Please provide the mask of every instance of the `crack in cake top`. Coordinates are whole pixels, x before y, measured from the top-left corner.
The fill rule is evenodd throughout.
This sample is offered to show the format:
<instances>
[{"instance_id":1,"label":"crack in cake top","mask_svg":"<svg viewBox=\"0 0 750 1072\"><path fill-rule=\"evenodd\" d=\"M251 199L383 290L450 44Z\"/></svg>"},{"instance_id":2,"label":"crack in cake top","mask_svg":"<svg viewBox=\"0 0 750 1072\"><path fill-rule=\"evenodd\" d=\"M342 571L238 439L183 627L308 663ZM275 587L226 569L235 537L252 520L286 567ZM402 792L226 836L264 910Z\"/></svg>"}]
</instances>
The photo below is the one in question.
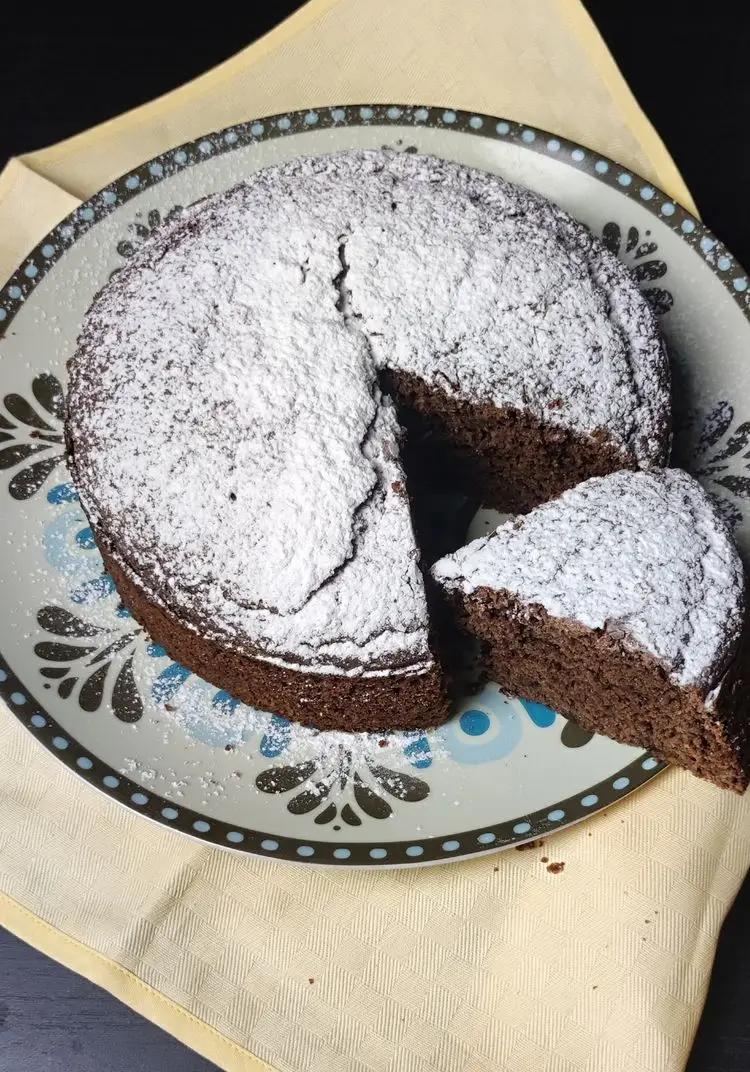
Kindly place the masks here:
<instances>
[{"instance_id":1,"label":"crack in cake top","mask_svg":"<svg viewBox=\"0 0 750 1072\"><path fill-rule=\"evenodd\" d=\"M668 370L654 316L626 270L582 227L544 199L489 175L436 159L384 151L365 151L302 159L257 173L235 189L200 202L144 245L98 296L86 317L71 370L69 440L83 504L100 535L106 532L121 564L150 595L201 631L250 654L323 671L423 670L431 664L424 592L398 452L398 427L392 406L381 394L378 377L385 367L406 371L460 399L521 409L585 435L602 431L636 464L662 464L668 438Z\"/></svg>"}]
</instances>

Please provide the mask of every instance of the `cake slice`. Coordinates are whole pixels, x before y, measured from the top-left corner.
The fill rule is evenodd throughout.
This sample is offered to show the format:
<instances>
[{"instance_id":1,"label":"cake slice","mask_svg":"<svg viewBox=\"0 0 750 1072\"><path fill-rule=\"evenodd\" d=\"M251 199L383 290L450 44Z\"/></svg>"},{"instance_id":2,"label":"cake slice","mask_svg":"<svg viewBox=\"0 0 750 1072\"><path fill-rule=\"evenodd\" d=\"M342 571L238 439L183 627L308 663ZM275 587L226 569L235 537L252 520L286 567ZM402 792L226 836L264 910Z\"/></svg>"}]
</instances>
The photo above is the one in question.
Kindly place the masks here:
<instances>
[{"instance_id":1,"label":"cake slice","mask_svg":"<svg viewBox=\"0 0 750 1072\"><path fill-rule=\"evenodd\" d=\"M510 693L547 704L588 730L643 748L720 786L742 792L747 787L750 764L750 726L744 637L745 595L742 564L736 546L710 498L692 477L676 469L622 472L591 479L437 562L432 574L456 608L462 627L485 644L488 674Z\"/></svg>"}]
</instances>

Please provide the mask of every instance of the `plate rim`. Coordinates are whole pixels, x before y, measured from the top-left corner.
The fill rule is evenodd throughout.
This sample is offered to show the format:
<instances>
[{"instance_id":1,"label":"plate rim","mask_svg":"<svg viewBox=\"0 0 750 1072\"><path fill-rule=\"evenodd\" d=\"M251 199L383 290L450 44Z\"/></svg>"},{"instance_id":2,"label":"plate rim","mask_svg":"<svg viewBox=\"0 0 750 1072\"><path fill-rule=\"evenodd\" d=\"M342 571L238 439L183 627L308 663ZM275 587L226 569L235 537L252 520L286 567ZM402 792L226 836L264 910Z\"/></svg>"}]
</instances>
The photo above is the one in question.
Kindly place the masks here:
<instances>
[{"instance_id":1,"label":"plate rim","mask_svg":"<svg viewBox=\"0 0 750 1072\"><path fill-rule=\"evenodd\" d=\"M254 118L200 136L173 147L113 179L66 216L33 247L0 290L0 341L34 288L77 241L103 219L140 194L181 171L234 150L312 130L360 126L397 129L410 125L490 138L557 159L635 201L673 231L714 273L750 323L750 289L746 272L721 241L700 220L653 183L601 153L539 127L485 113L421 104L372 103L318 106ZM203 843L245 854L315 866L374 867L413 867L464 860L519 845L572 826L629 795L668 767L646 751L605 779L568 798L526 815L470 830L405 841L317 841L258 831L214 819L157 795L90 754L36 700L0 653L0 694L12 714L43 745L84 781L131 811ZM719 263L728 260L731 268L719 269Z\"/></svg>"}]
</instances>

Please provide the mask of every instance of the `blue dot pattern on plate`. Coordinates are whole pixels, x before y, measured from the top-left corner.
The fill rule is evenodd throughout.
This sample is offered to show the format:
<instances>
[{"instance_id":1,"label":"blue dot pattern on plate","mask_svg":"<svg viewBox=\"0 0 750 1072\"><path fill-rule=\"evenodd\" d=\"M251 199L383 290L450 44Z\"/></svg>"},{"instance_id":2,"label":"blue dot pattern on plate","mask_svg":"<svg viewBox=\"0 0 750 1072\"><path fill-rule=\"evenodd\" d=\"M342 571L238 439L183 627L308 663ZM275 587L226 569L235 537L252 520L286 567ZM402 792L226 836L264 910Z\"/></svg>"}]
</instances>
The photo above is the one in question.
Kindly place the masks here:
<instances>
[{"instance_id":1,"label":"blue dot pattern on plate","mask_svg":"<svg viewBox=\"0 0 750 1072\"><path fill-rule=\"evenodd\" d=\"M21 288L16 285L14 285L8 288L8 294L11 299L18 299L22 296L22 292Z\"/></svg>"},{"instance_id":2,"label":"blue dot pattern on plate","mask_svg":"<svg viewBox=\"0 0 750 1072\"><path fill-rule=\"evenodd\" d=\"M234 844L238 844L244 841L244 835L240 832L231 830L226 833L226 840Z\"/></svg>"},{"instance_id":3,"label":"blue dot pattern on plate","mask_svg":"<svg viewBox=\"0 0 750 1072\"><path fill-rule=\"evenodd\" d=\"M733 283L734 289L739 292L744 292L748 287L748 280L744 277L734 279Z\"/></svg>"},{"instance_id":4,"label":"blue dot pattern on plate","mask_svg":"<svg viewBox=\"0 0 750 1072\"><path fill-rule=\"evenodd\" d=\"M110 775L106 775L103 779L103 783L106 787L114 789L118 787L120 783L118 778L114 776Z\"/></svg>"},{"instance_id":5,"label":"blue dot pattern on plate","mask_svg":"<svg viewBox=\"0 0 750 1072\"><path fill-rule=\"evenodd\" d=\"M716 241L708 237L703 237L700 241L700 247L704 253L708 253L712 251L716 245Z\"/></svg>"},{"instance_id":6,"label":"blue dot pattern on plate","mask_svg":"<svg viewBox=\"0 0 750 1072\"><path fill-rule=\"evenodd\" d=\"M365 120L369 120L373 118L374 112L372 108L368 106L360 107L360 117Z\"/></svg>"},{"instance_id":7,"label":"blue dot pattern on plate","mask_svg":"<svg viewBox=\"0 0 750 1072\"><path fill-rule=\"evenodd\" d=\"M630 779L624 776L618 778L613 781L612 786L614 789L619 791L625 789L630 783Z\"/></svg>"},{"instance_id":8,"label":"blue dot pattern on plate","mask_svg":"<svg viewBox=\"0 0 750 1072\"><path fill-rule=\"evenodd\" d=\"M725 271L730 268L732 263L731 259L728 256L724 255L719 257L717 261L717 266L721 271Z\"/></svg>"},{"instance_id":9,"label":"blue dot pattern on plate","mask_svg":"<svg viewBox=\"0 0 750 1072\"><path fill-rule=\"evenodd\" d=\"M117 200L117 196L115 192L111 190L105 190L102 196L105 204L110 205L114 204ZM162 172L162 165L151 165L150 171L154 175L160 175ZM158 171L154 170L158 168Z\"/></svg>"},{"instance_id":10,"label":"blue dot pattern on plate","mask_svg":"<svg viewBox=\"0 0 750 1072\"><path fill-rule=\"evenodd\" d=\"M28 264L24 270L24 274L29 278L34 278L38 273L38 268L33 264Z\"/></svg>"},{"instance_id":11,"label":"blue dot pattern on plate","mask_svg":"<svg viewBox=\"0 0 750 1072\"><path fill-rule=\"evenodd\" d=\"M424 852L424 848L419 845L411 845L406 848L406 855L413 858L421 856Z\"/></svg>"},{"instance_id":12,"label":"blue dot pattern on plate","mask_svg":"<svg viewBox=\"0 0 750 1072\"><path fill-rule=\"evenodd\" d=\"M236 143L238 139L238 136L236 132L230 129L224 136L224 140L227 145L231 145Z\"/></svg>"},{"instance_id":13,"label":"blue dot pattern on plate","mask_svg":"<svg viewBox=\"0 0 750 1072\"><path fill-rule=\"evenodd\" d=\"M443 122L449 125L453 124L456 120L456 113L451 110L446 110L442 116Z\"/></svg>"},{"instance_id":14,"label":"blue dot pattern on plate","mask_svg":"<svg viewBox=\"0 0 750 1072\"><path fill-rule=\"evenodd\" d=\"M415 120L419 122L423 122L427 120L429 114L427 108L421 107L414 112L414 116Z\"/></svg>"},{"instance_id":15,"label":"blue dot pattern on plate","mask_svg":"<svg viewBox=\"0 0 750 1072\"><path fill-rule=\"evenodd\" d=\"M472 116L469 121L469 124L472 129L480 129L483 125L483 119L478 116Z\"/></svg>"},{"instance_id":16,"label":"blue dot pattern on plate","mask_svg":"<svg viewBox=\"0 0 750 1072\"><path fill-rule=\"evenodd\" d=\"M665 202L661 207L660 211L663 215L667 216L671 216L675 213L676 209L675 205L670 202Z\"/></svg>"},{"instance_id":17,"label":"blue dot pattern on plate","mask_svg":"<svg viewBox=\"0 0 750 1072\"><path fill-rule=\"evenodd\" d=\"M250 130L251 134L255 137L259 137L263 134L264 130L264 124L257 122L251 126Z\"/></svg>"},{"instance_id":18,"label":"blue dot pattern on plate","mask_svg":"<svg viewBox=\"0 0 750 1072\"><path fill-rule=\"evenodd\" d=\"M496 839L496 835L491 832L485 832L477 836L477 841L481 844L492 844Z\"/></svg>"},{"instance_id":19,"label":"blue dot pattern on plate","mask_svg":"<svg viewBox=\"0 0 750 1072\"><path fill-rule=\"evenodd\" d=\"M269 851L271 852L275 851L279 848L279 844L276 840L270 839L265 839L261 841L261 846L265 851Z\"/></svg>"},{"instance_id":20,"label":"blue dot pattern on plate","mask_svg":"<svg viewBox=\"0 0 750 1072\"><path fill-rule=\"evenodd\" d=\"M643 761L641 765L644 770L649 770L653 769L657 766L658 762L654 757L649 757Z\"/></svg>"},{"instance_id":21,"label":"blue dot pattern on plate","mask_svg":"<svg viewBox=\"0 0 750 1072\"><path fill-rule=\"evenodd\" d=\"M92 208L87 206L80 210L80 217L84 220L88 222L92 221L94 218L94 212Z\"/></svg>"},{"instance_id":22,"label":"blue dot pattern on plate","mask_svg":"<svg viewBox=\"0 0 750 1072\"><path fill-rule=\"evenodd\" d=\"M687 219L682 221L681 228L683 232L689 234L694 232L695 228L695 222L689 219Z\"/></svg>"},{"instance_id":23,"label":"blue dot pattern on plate","mask_svg":"<svg viewBox=\"0 0 750 1072\"><path fill-rule=\"evenodd\" d=\"M595 170L600 174L606 174L609 169L609 163L604 160L598 160L595 165Z\"/></svg>"},{"instance_id":24,"label":"blue dot pattern on plate","mask_svg":"<svg viewBox=\"0 0 750 1072\"><path fill-rule=\"evenodd\" d=\"M46 719L42 715L38 714L34 714L31 718L31 723L37 728L43 728L46 724Z\"/></svg>"},{"instance_id":25,"label":"blue dot pattern on plate","mask_svg":"<svg viewBox=\"0 0 750 1072\"><path fill-rule=\"evenodd\" d=\"M642 186L639 192L642 199L645 200L651 200L653 197L655 192L652 186Z\"/></svg>"},{"instance_id":26,"label":"blue dot pattern on plate","mask_svg":"<svg viewBox=\"0 0 750 1072\"><path fill-rule=\"evenodd\" d=\"M7 672L4 670L0 669L0 682L4 682L7 678Z\"/></svg>"},{"instance_id":27,"label":"blue dot pattern on plate","mask_svg":"<svg viewBox=\"0 0 750 1072\"><path fill-rule=\"evenodd\" d=\"M490 718L485 712L477 709L470 709L462 714L459 719L460 726L463 732L470 736L479 736L487 732L490 726Z\"/></svg>"},{"instance_id":28,"label":"blue dot pattern on plate","mask_svg":"<svg viewBox=\"0 0 750 1072\"><path fill-rule=\"evenodd\" d=\"M515 824L513 828L513 832L517 834L524 834L529 832L531 828L531 824L526 821Z\"/></svg>"},{"instance_id":29,"label":"blue dot pattern on plate","mask_svg":"<svg viewBox=\"0 0 750 1072\"><path fill-rule=\"evenodd\" d=\"M579 162L583 161L585 158L585 153L581 148L576 148L571 152L571 156L574 161Z\"/></svg>"},{"instance_id":30,"label":"blue dot pattern on plate","mask_svg":"<svg viewBox=\"0 0 750 1072\"><path fill-rule=\"evenodd\" d=\"M334 108L331 112L331 117L335 123L342 122L345 118L346 114L344 108Z\"/></svg>"},{"instance_id":31,"label":"blue dot pattern on plate","mask_svg":"<svg viewBox=\"0 0 750 1072\"><path fill-rule=\"evenodd\" d=\"M565 816L565 812L561 809L554 809L548 813L547 818L551 822L558 822L562 820Z\"/></svg>"},{"instance_id":32,"label":"blue dot pattern on plate","mask_svg":"<svg viewBox=\"0 0 750 1072\"><path fill-rule=\"evenodd\" d=\"M161 163L156 162L149 165L149 171L151 175L158 178L163 175L163 167Z\"/></svg>"},{"instance_id":33,"label":"blue dot pattern on plate","mask_svg":"<svg viewBox=\"0 0 750 1072\"><path fill-rule=\"evenodd\" d=\"M591 793L593 794L588 794L581 798L580 804L585 807L590 807L594 805L598 802L598 795Z\"/></svg>"},{"instance_id":34,"label":"blue dot pattern on plate","mask_svg":"<svg viewBox=\"0 0 750 1072\"><path fill-rule=\"evenodd\" d=\"M59 750L65 750L69 745L69 741L65 738L61 736L55 736L52 741L53 746Z\"/></svg>"},{"instance_id":35,"label":"blue dot pattern on plate","mask_svg":"<svg viewBox=\"0 0 750 1072\"><path fill-rule=\"evenodd\" d=\"M291 120L286 116L279 119L277 123L278 129L285 131L291 127Z\"/></svg>"},{"instance_id":36,"label":"blue dot pattern on plate","mask_svg":"<svg viewBox=\"0 0 750 1072\"><path fill-rule=\"evenodd\" d=\"M17 691L11 692L10 699L14 705L21 706L25 704L27 699L23 693Z\"/></svg>"},{"instance_id":37,"label":"blue dot pattern on plate","mask_svg":"<svg viewBox=\"0 0 750 1072\"><path fill-rule=\"evenodd\" d=\"M632 181L632 176L628 173L620 173L617 180L619 184L626 187L630 185Z\"/></svg>"},{"instance_id":38,"label":"blue dot pattern on plate","mask_svg":"<svg viewBox=\"0 0 750 1072\"><path fill-rule=\"evenodd\" d=\"M547 141L547 149L551 152L555 153L559 151L561 147L561 144L558 139L553 138Z\"/></svg>"},{"instance_id":39,"label":"blue dot pattern on plate","mask_svg":"<svg viewBox=\"0 0 750 1072\"><path fill-rule=\"evenodd\" d=\"M213 146L211 142L207 140L204 140L200 142L198 147L200 152L205 155L209 155L213 150Z\"/></svg>"},{"instance_id":40,"label":"blue dot pattern on plate","mask_svg":"<svg viewBox=\"0 0 750 1072\"><path fill-rule=\"evenodd\" d=\"M211 828L209 823L204 820L195 820L192 825L194 830L201 833L205 833L209 832Z\"/></svg>"},{"instance_id":41,"label":"blue dot pattern on plate","mask_svg":"<svg viewBox=\"0 0 750 1072\"><path fill-rule=\"evenodd\" d=\"M522 700L522 703L533 723L540 728L547 728L553 725L557 716L555 711L543 704L533 701Z\"/></svg>"},{"instance_id":42,"label":"blue dot pattern on plate","mask_svg":"<svg viewBox=\"0 0 750 1072\"><path fill-rule=\"evenodd\" d=\"M177 150L174 154L174 159L176 163L180 164L184 164L187 160L187 153L183 150Z\"/></svg>"},{"instance_id":43,"label":"blue dot pattern on plate","mask_svg":"<svg viewBox=\"0 0 750 1072\"><path fill-rule=\"evenodd\" d=\"M351 851L347 848L342 847L340 848L336 848L333 853L334 858L343 860L348 859L351 855Z\"/></svg>"},{"instance_id":44,"label":"blue dot pattern on plate","mask_svg":"<svg viewBox=\"0 0 750 1072\"><path fill-rule=\"evenodd\" d=\"M305 116L304 121L306 125L311 126L317 124L318 120L318 113L314 111L309 111Z\"/></svg>"},{"instance_id":45,"label":"blue dot pattern on plate","mask_svg":"<svg viewBox=\"0 0 750 1072\"><path fill-rule=\"evenodd\" d=\"M522 140L528 144L534 142L536 135L535 131L528 129L524 129L521 135Z\"/></svg>"},{"instance_id":46,"label":"blue dot pattern on plate","mask_svg":"<svg viewBox=\"0 0 750 1072\"><path fill-rule=\"evenodd\" d=\"M178 816L178 810L172 807L167 806L167 807L162 808L161 813L164 818L170 821L175 820Z\"/></svg>"},{"instance_id":47,"label":"blue dot pattern on plate","mask_svg":"<svg viewBox=\"0 0 750 1072\"><path fill-rule=\"evenodd\" d=\"M301 845L296 850L298 855L306 858L311 857L315 854L315 848L309 845Z\"/></svg>"},{"instance_id":48,"label":"blue dot pattern on plate","mask_svg":"<svg viewBox=\"0 0 750 1072\"><path fill-rule=\"evenodd\" d=\"M136 792L131 795L131 801L139 806L143 806L147 804L149 799L147 795L139 792Z\"/></svg>"},{"instance_id":49,"label":"blue dot pattern on plate","mask_svg":"<svg viewBox=\"0 0 750 1072\"><path fill-rule=\"evenodd\" d=\"M383 848L372 848L369 853L370 857L374 859L383 859L387 857L387 850Z\"/></svg>"},{"instance_id":50,"label":"blue dot pattern on plate","mask_svg":"<svg viewBox=\"0 0 750 1072\"><path fill-rule=\"evenodd\" d=\"M402 112L400 108L394 106L390 106L387 111L387 117L391 120L396 120L401 117Z\"/></svg>"},{"instance_id":51,"label":"blue dot pattern on plate","mask_svg":"<svg viewBox=\"0 0 750 1072\"><path fill-rule=\"evenodd\" d=\"M89 757L81 756L76 761L78 767L84 770L88 770L92 769L93 765L92 761Z\"/></svg>"},{"instance_id":52,"label":"blue dot pattern on plate","mask_svg":"<svg viewBox=\"0 0 750 1072\"><path fill-rule=\"evenodd\" d=\"M453 852L457 850L460 846L460 841L453 839L446 841L442 843L442 849L447 852Z\"/></svg>"},{"instance_id":53,"label":"blue dot pattern on plate","mask_svg":"<svg viewBox=\"0 0 750 1072\"><path fill-rule=\"evenodd\" d=\"M132 190L137 188L140 184L140 180L138 176L132 175L127 178L125 184L128 189Z\"/></svg>"},{"instance_id":54,"label":"blue dot pattern on plate","mask_svg":"<svg viewBox=\"0 0 750 1072\"><path fill-rule=\"evenodd\" d=\"M509 124L505 121L501 121L496 124L496 132L501 135L508 135L510 128Z\"/></svg>"},{"instance_id":55,"label":"blue dot pattern on plate","mask_svg":"<svg viewBox=\"0 0 750 1072\"><path fill-rule=\"evenodd\" d=\"M55 252L55 246L46 242L41 248L41 252L44 257L49 258L53 256Z\"/></svg>"},{"instance_id":56,"label":"blue dot pattern on plate","mask_svg":"<svg viewBox=\"0 0 750 1072\"><path fill-rule=\"evenodd\" d=\"M0 321L4 320L6 318L7 314L5 309L4 308L0 308Z\"/></svg>"}]
</instances>

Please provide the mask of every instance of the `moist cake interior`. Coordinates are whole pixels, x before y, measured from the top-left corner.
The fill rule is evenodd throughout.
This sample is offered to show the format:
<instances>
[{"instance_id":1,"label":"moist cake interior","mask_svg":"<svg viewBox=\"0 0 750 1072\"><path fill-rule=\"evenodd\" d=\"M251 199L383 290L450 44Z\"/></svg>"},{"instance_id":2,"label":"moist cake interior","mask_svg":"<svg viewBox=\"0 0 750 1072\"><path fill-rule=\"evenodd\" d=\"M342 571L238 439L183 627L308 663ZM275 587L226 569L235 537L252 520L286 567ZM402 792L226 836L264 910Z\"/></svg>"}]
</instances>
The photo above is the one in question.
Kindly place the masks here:
<instances>
[{"instance_id":1,"label":"moist cake interior","mask_svg":"<svg viewBox=\"0 0 750 1072\"><path fill-rule=\"evenodd\" d=\"M715 718L707 717L705 701L697 689L684 689L673 683L664 667L651 654L628 647L615 630L600 632L574 622L551 617L541 606L524 606L510 593L479 588L468 601L455 600L465 630L484 641L484 664L491 678L509 692L551 707L589 731L609 737L621 743L649 749L660 758L683 767L723 788L743 792L749 785L746 764L750 757L750 723L746 715L750 689L740 675L748 654L742 651L728 668Z\"/></svg>"}]
</instances>

